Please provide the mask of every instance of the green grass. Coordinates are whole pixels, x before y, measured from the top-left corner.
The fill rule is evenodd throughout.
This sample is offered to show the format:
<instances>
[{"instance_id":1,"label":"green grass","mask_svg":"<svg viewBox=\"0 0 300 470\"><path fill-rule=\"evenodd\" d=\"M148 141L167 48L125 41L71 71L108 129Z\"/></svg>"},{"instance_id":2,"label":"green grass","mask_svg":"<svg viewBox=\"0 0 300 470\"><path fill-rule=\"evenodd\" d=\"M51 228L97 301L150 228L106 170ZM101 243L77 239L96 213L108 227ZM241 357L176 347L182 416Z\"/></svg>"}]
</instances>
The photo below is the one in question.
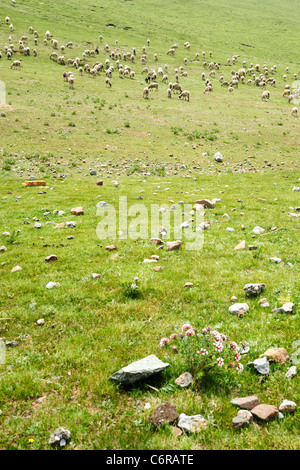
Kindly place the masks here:
<instances>
[{"instance_id":1,"label":"green grass","mask_svg":"<svg viewBox=\"0 0 300 470\"><path fill-rule=\"evenodd\" d=\"M37 56L23 57L22 70L12 70L4 54L0 62L0 77L6 84L8 106L1 106L6 116L0 118L0 209L1 219L0 244L8 249L0 254L0 339L20 343L6 351L6 364L0 366L0 449L47 449L50 434L61 425L69 429L77 449L299 449L299 411L267 425L255 425L237 432L230 423L237 411L229 402L235 396L257 395L261 402L279 406L283 398L299 402L299 376L289 381L284 376L290 364L271 364L271 375L264 381L245 365L271 347L284 347L291 355L293 342L299 338L299 219L287 216L299 203L298 193L291 190L299 185L299 120L290 116L291 106L282 95L285 83L293 84L293 74L299 71L300 63L295 53L300 39L300 17L296 0L270 2L231 0L224 5L214 0L177 2L143 2L139 0L120 2L71 1L41 3L19 0L15 8L8 3L1 14L0 51L8 44L9 28L2 21L8 14L16 30L11 35L16 48L20 37L27 34L31 49L35 48L27 27L32 25L39 33ZM96 203L102 200L113 204L118 214L119 196L127 196L129 205L143 202L150 211L150 204L170 204L182 201L192 204L199 198L220 198L214 209L206 209L205 220L210 220L212 229L205 231L204 247L198 252L186 250L186 240L178 252L158 250L147 240L98 240L96 233L97 222ZM174 356L167 357L158 340L176 330L187 320L199 328L210 325L220 329L236 342L247 341L251 351L243 361L245 368L231 383L179 390L173 382L182 370ZM106 88L104 71L94 79L68 66L61 66L49 59L52 48L43 44L44 32L49 29L62 45L73 40L74 48L64 50L65 58L81 57L84 49L100 46L100 54L86 61L91 64L110 57L104 50L106 42L116 52L115 39L122 54L136 46L135 79L120 79L116 70L112 77L112 88ZM149 37L148 68L168 65L169 81L175 82L174 73L186 56L188 76L179 81L191 94L190 103L167 97L167 85L159 81L159 92L151 91L149 101L141 97L145 84L140 57ZM220 75L229 80L232 69L239 70L243 61L278 66L269 102L262 102L260 88L240 84L231 96L218 82ZM175 437L169 425L158 430L147 420L157 405L169 401L175 404L179 413L204 415L210 426L200 434ZM172 364L162 376L127 390L107 380L119 368L152 353ZM251 310L241 319L227 313L232 295L245 302L243 287L248 282L265 282L270 309L261 308L256 298L247 300ZM213 81L214 93L204 94L202 51L213 52L212 60L222 64ZM276 315L270 311L288 301L295 303L295 315ZM29 188L21 185L30 176L47 181L47 188ZM62 79L63 70L73 70L76 78L74 91ZM142 261L157 253L162 272L153 272L153 266ZM77 221L75 229L55 229L52 222ZM254 239L252 229L259 224L268 231ZM85 208L84 216L72 216L70 210L78 205ZM213 154L221 150L225 163L215 164ZM59 261L46 264L45 257L55 252ZM233 249L243 238L247 242L244 252ZM176 42L180 45L173 57L165 53ZM227 58L240 54L235 66L227 66ZM117 243L118 252L106 252L105 245ZM61 286L48 291L45 285L52 280ZM268 258L278 256L284 261L276 266ZM34 228L34 216L43 224L41 229ZM10 273L15 265L21 265L22 272ZM290 69L287 82L282 79L288 65ZM53 213L56 209L65 211L63 218ZM246 248L252 243L259 247L255 252ZM187 280L195 285L190 289L183 288ZM189 51L182 46L185 41L192 43ZM92 273L101 273L100 279L92 279ZM36 323L41 317L46 321L42 327ZM226 227L235 227L235 233L226 232ZM97 169L97 176L90 176L90 169ZM98 178L104 181L103 186L95 186ZM130 286L137 276L137 289Z\"/></svg>"}]
</instances>

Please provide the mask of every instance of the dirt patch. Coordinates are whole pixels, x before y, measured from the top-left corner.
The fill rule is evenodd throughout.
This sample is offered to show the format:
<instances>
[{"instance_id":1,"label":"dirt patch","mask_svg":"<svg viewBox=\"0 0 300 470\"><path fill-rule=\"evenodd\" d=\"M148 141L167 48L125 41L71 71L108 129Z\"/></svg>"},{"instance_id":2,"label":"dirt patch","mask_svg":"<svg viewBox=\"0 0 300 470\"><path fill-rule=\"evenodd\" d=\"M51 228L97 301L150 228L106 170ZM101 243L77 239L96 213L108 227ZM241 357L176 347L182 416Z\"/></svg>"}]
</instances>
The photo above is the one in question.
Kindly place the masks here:
<instances>
[{"instance_id":1,"label":"dirt patch","mask_svg":"<svg viewBox=\"0 0 300 470\"><path fill-rule=\"evenodd\" d=\"M167 402L163 405L160 405L156 407L153 413L153 416L148 418L150 422L151 422L157 427L161 426L162 425L174 422L179 416L176 410L176 406Z\"/></svg>"},{"instance_id":2,"label":"dirt patch","mask_svg":"<svg viewBox=\"0 0 300 470\"><path fill-rule=\"evenodd\" d=\"M8 111L13 111L14 108L10 105L6 104L0 104L0 109L4 109Z\"/></svg>"}]
</instances>

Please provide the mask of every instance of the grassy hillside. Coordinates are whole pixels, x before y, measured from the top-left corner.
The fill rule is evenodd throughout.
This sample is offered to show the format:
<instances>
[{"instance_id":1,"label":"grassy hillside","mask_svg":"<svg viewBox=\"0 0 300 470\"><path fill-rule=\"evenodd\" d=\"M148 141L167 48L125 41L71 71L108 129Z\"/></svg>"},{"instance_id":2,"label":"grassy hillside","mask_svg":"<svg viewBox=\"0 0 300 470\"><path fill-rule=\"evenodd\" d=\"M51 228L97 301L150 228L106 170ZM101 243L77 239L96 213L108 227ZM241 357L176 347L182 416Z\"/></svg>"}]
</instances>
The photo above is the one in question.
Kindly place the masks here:
<instances>
[{"instance_id":1,"label":"grassy hillside","mask_svg":"<svg viewBox=\"0 0 300 470\"><path fill-rule=\"evenodd\" d=\"M289 380L284 377L292 362L272 363L269 377L257 376L248 364L271 347L284 347L291 356L299 336L299 218L288 214L298 214L300 175L299 171L300 119L291 116L292 103L282 96L285 85L300 86L300 11L296 0L275 0L183 1L101 0L46 2L16 0L16 7L6 0L0 8L0 80L6 84L6 104L0 105L0 245L8 250L0 252L0 338L7 344L5 365L0 365L0 449L48 449L49 435L60 426L66 426L72 433L72 449L299 449L299 411L267 424L254 422L248 429L234 430L231 421L238 411L229 401L236 396L258 395L260 402L279 406L283 399L294 400L299 406L299 375ZM147 239L99 240L95 231L99 220L95 204L105 200L118 210L119 196L127 196L128 204L143 203L150 212L151 204L195 203L199 198L220 199L213 209L206 209L204 218L212 225L205 233L202 251L187 251L185 238L179 251L157 250ZM251 350L243 359L244 373L230 375L219 383L197 383L183 390L173 382L185 369L175 354L171 355L159 347L159 340L177 330L187 321L201 329L209 324L239 343L246 340ZM120 368L151 353L171 364L168 370L154 380L125 390L108 381L108 377ZM202 414L210 424L204 432L176 437L170 424L157 430L148 420L156 406L167 401L175 404L179 413ZM110 88L105 86L105 70L94 78L69 65L60 65L48 57L54 50L49 40L44 46L45 30L49 30L60 46L72 41L74 48L56 52L67 59L81 57L84 50L99 47L99 55L84 58L83 65L108 60L114 65ZM261 99L262 89L246 81L231 93L219 82L221 74L229 82L232 70L241 69L243 61L270 68L276 64L276 86L267 85L271 98L265 102ZM168 81L164 84L158 76L159 90L151 92L148 100L141 95L146 84L141 59L145 45L148 69L167 66ZM168 82L175 82L175 71L182 65L189 74L178 81L190 94L190 102L167 97ZM120 78L111 52L130 53L136 47L135 63L120 61L135 71L134 79ZM243 288L249 282L264 282L270 307L262 308L257 299L246 299ZM13 42L16 51L22 35L29 37L23 42L30 47L30 57L16 53L8 61L3 50ZM250 311L240 318L228 312L232 296L249 304ZM213 93L204 94L203 71L209 78L209 60L221 65L212 79ZM271 311L289 301L295 304L294 314L277 314ZM45 180L48 186L33 188L21 186L29 177ZM158 254L159 273L142 261ZM137 277L139 296L133 299L127 286ZM73 71L75 78L74 90L63 78L63 71ZM77 222L76 228L55 228L54 224L72 220ZM84 206L84 216L71 215L72 207ZM36 46L28 29L31 25L39 34ZM109 253L104 249L109 243L117 243L118 251ZM224 163L214 162L215 151L223 153ZM173 43L179 43L174 56L166 55ZM55 253L59 260L46 264L45 257ZM11 69L12 61L22 59L21 69ZM255 236L252 229L259 225L267 231ZM49 281L59 282L60 288L46 289ZM233 250L241 240L245 240L245 250ZM269 260L274 256L283 259L278 265ZM184 288L185 282L193 282L193 288ZM101 277L93 280L92 273L99 273ZM97 179L103 180L103 186L96 186ZM37 218L42 228L33 227ZM10 272L17 265L23 270ZM192 48L183 48L187 40ZM56 210L65 211L60 218Z\"/></svg>"}]
</instances>

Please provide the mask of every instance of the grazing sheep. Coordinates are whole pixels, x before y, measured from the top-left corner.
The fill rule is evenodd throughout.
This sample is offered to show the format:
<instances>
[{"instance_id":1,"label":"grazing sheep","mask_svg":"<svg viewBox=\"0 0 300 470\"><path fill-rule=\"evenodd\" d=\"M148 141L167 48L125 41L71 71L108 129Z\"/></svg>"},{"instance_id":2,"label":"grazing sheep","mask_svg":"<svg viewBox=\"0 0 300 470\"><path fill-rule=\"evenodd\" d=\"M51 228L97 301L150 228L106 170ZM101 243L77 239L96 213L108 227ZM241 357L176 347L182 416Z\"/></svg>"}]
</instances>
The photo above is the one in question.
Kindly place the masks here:
<instances>
[{"instance_id":1,"label":"grazing sheep","mask_svg":"<svg viewBox=\"0 0 300 470\"><path fill-rule=\"evenodd\" d=\"M265 101L269 99L270 97L270 92L266 90L266 91L263 92L261 98L264 102Z\"/></svg>"},{"instance_id":2,"label":"grazing sheep","mask_svg":"<svg viewBox=\"0 0 300 470\"><path fill-rule=\"evenodd\" d=\"M49 57L51 57L49 58L55 61L57 61L58 57L58 54L56 52L52 52Z\"/></svg>"},{"instance_id":3,"label":"grazing sheep","mask_svg":"<svg viewBox=\"0 0 300 470\"><path fill-rule=\"evenodd\" d=\"M289 89L285 89L282 95L284 97L288 97L291 93Z\"/></svg>"},{"instance_id":4,"label":"grazing sheep","mask_svg":"<svg viewBox=\"0 0 300 470\"><path fill-rule=\"evenodd\" d=\"M298 109L297 107L293 107L291 113L292 116L297 117L298 117Z\"/></svg>"},{"instance_id":5,"label":"grazing sheep","mask_svg":"<svg viewBox=\"0 0 300 470\"><path fill-rule=\"evenodd\" d=\"M181 93L183 91L181 86L177 83L175 83L172 85L172 89L174 92L178 92Z\"/></svg>"},{"instance_id":6,"label":"grazing sheep","mask_svg":"<svg viewBox=\"0 0 300 470\"><path fill-rule=\"evenodd\" d=\"M228 86L228 91L229 93L233 93L234 89L234 88L230 86L229 88Z\"/></svg>"},{"instance_id":7,"label":"grazing sheep","mask_svg":"<svg viewBox=\"0 0 300 470\"><path fill-rule=\"evenodd\" d=\"M105 80L105 85L111 87L112 85L109 79L109 77L106 77Z\"/></svg>"},{"instance_id":8,"label":"grazing sheep","mask_svg":"<svg viewBox=\"0 0 300 470\"><path fill-rule=\"evenodd\" d=\"M74 75L73 76L72 74L68 76L68 82L70 86L71 89L75 88L74 87L75 78Z\"/></svg>"},{"instance_id":9,"label":"grazing sheep","mask_svg":"<svg viewBox=\"0 0 300 470\"><path fill-rule=\"evenodd\" d=\"M168 75L163 75L162 80L162 82L166 83L168 80Z\"/></svg>"},{"instance_id":10,"label":"grazing sheep","mask_svg":"<svg viewBox=\"0 0 300 470\"><path fill-rule=\"evenodd\" d=\"M178 99L184 98L185 102L186 100L189 101L190 99L190 95L189 91L185 91L187 90L183 91L179 94L178 98L180 98Z\"/></svg>"},{"instance_id":11,"label":"grazing sheep","mask_svg":"<svg viewBox=\"0 0 300 470\"><path fill-rule=\"evenodd\" d=\"M167 93L168 98L171 98L172 96L172 89L170 88L168 88Z\"/></svg>"},{"instance_id":12,"label":"grazing sheep","mask_svg":"<svg viewBox=\"0 0 300 470\"><path fill-rule=\"evenodd\" d=\"M156 89L154 90L158 91L158 86L159 86L157 82L153 82L149 85L148 89L151 90Z\"/></svg>"},{"instance_id":13,"label":"grazing sheep","mask_svg":"<svg viewBox=\"0 0 300 470\"><path fill-rule=\"evenodd\" d=\"M203 93L205 94L213 91L213 90L212 86L208 85L208 87L207 85Z\"/></svg>"},{"instance_id":14,"label":"grazing sheep","mask_svg":"<svg viewBox=\"0 0 300 470\"><path fill-rule=\"evenodd\" d=\"M145 87L143 91L143 97L144 99L148 99L149 97L149 88L147 87Z\"/></svg>"},{"instance_id":15,"label":"grazing sheep","mask_svg":"<svg viewBox=\"0 0 300 470\"><path fill-rule=\"evenodd\" d=\"M21 66L21 63L22 59L18 60L14 60L11 65L11 69L14 68L19 68L20 70Z\"/></svg>"},{"instance_id":16,"label":"grazing sheep","mask_svg":"<svg viewBox=\"0 0 300 470\"><path fill-rule=\"evenodd\" d=\"M10 22L10 18L7 16L5 19L6 24L9 24Z\"/></svg>"}]
</instances>

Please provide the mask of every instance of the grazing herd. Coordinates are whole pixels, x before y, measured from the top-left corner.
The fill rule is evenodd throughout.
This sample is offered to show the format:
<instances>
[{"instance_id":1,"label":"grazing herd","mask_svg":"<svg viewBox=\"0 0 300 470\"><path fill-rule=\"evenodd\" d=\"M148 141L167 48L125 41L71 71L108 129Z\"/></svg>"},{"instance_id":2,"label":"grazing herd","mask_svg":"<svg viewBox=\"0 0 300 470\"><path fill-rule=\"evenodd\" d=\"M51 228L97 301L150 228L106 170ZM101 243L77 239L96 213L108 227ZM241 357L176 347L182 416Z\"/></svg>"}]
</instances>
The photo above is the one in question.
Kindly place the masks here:
<instances>
[{"instance_id":1,"label":"grazing herd","mask_svg":"<svg viewBox=\"0 0 300 470\"><path fill-rule=\"evenodd\" d=\"M240 68L236 71L232 69L230 73L230 78L224 79L225 71L237 63L240 56L235 55L227 59L226 64L212 61L213 51L208 52L210 60L206 60L206 51L196 52L195 56L189 60L186 56L183 60L183 65L176 67L172 73L174 77L174 83L169 81L170 70L167 64L152 69L149 64L153 61L158 62L160 54L154 53L152 61L147 53L147 47L143 45L139 59L141 67L140 76L146 74L145 81L147 86L143 88L142 97L148 99L152 90L158 91L160 87L159 82L167 86L166 95L170 100L176 93L179 100L190 101L190 91L183 89L179 81L188 79L189 74L186 68L189 63L197 64L202 54L202 66L204 70L199 75L199 83L204 82L203 94L211 94L214 90L216 79L231 94L241 86L245 85L258 87L262 89L261 100L267 102L270 98L270 91L266 89L267 86L276 87L277 65L269 66L250 63L247 68L247 60L242 61ZM60 65L72 68L72 71L64 71L62 75L64 81L68 83L70 88L74 89L76 69L80 77L86 75L95 78L99 75L104 75L105 87L112 88L112 78L117 74L120 79L136 80L136 71L132 70L138 59L138 54L136 46L129 51L122 51L116 39L114 48L107 44L101 47L103 36L98 36L100 46L90 49L86 49L75 58L65 58L66 49L72 51L74 44L70 41L64 45L59 45L59 41L47 29L41 42L44 47L52 48L48 58ZM8 60L12 60L10 69L21 69L23 62L23 57L33 55L35 58L38 54L36 47L31 50L28 44L29 40L28 35L21 35L18 39L14 36L14 44L12 35L16 34L13 24L7 15L3 23L0 19L0 26L8 27L8 42L3 46L4 56L0 49L0 60L5 56ZM287 99L289 104L297 104L300 94L300 87L291 90L291 86L286 84L282 93L282 97ZM31 25L27 31L33 38L34 46L38 46L40 35ZM295 82L300 74L300 70L291 76L287 66L282 78L285 83L290 76ZM176 56L179 45L176 43L171 46L166 55ZM295 105L291 111L291 116L298 117L298 110ZM182 45L187 51L191 51L191 45L188 41ZM102 61L94 60L100 56L100 49L103 56ZM150 47L150 39L147 39L147 46ZM222 66L223 73L219 72Z\"/></svg>"}]
</instances>

